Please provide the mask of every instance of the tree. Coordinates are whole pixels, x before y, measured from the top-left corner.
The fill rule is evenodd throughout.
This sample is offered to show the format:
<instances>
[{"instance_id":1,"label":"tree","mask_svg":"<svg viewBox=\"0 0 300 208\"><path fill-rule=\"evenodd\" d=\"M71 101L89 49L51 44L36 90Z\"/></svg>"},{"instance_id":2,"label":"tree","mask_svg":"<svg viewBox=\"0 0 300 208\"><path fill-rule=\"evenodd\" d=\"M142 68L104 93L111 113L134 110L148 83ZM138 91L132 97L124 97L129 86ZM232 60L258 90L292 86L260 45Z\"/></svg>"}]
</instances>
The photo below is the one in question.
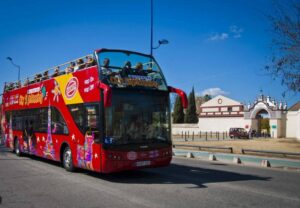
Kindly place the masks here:
<instances>
[{"instance_id":1,"label":"tree","mask_svg":"<svg viewBox=\"0 0 300 208\"><path fill-rule=\"evenodd\" d=\"M184 121L184 115L183 108L181 100L182 99L178 96L176 96L175 104L174 106L173 119L173 123L183 123Z\"/></svg>"},{"instance_id":2,"label":"tree","mask_svg":"<svg viewBox=\"0 0 300 208\"><path fill-rule=\"evenodd\" d=\"M207 94L205 94L203 98L204 98L204 102L206 102L210 100L211 99L212 99L211 95Z\"/></svg>"},{"instance_id":3,"label":"tree","mask_svg":"<svg viewBox=\"0 0 300 208\"><path fill-rule=\"evenodd\" d=\"M275 80L277 78L281 79L281 84L287 87L287 91L300 92L300 2L285 2L285 5L281 5L278 3L275 4L276 10L269 18L271 23L273 36L272 43L272 53L269 64L265 68L272 76ZM282 94L285 95L285 92Z\"/></svg>"},{"instance_id":4,"label":"tree","mask_svg":"<svg viewBox=\"0 0 300 208\"><path fill-rule=\"evenodd\" d=\"M184 118L184 122L187 123L198 123L198 116L196 110L196 104L195 100L194 87L188 97L188 107Z\"/></svg>"}]
</instances>

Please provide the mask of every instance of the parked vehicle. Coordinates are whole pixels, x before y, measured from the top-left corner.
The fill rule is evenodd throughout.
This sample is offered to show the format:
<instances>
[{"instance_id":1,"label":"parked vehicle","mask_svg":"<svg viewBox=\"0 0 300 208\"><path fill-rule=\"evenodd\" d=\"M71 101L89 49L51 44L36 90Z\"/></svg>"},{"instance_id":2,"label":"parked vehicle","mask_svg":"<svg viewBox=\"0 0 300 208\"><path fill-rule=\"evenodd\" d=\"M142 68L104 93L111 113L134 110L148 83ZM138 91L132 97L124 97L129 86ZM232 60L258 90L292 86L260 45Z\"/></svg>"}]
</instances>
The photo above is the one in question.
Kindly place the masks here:
<instances>
[{"instance_id":1,"label":"parked vehicle","mask_svg":"<svg viewBox=\"0 0 300 208\"><path fill-rule=\"evenodd\" d=\"M229 133L230 138L249 138L249 135L247 131L243 128L230 128Z\"/></svg>"}]
</instances>

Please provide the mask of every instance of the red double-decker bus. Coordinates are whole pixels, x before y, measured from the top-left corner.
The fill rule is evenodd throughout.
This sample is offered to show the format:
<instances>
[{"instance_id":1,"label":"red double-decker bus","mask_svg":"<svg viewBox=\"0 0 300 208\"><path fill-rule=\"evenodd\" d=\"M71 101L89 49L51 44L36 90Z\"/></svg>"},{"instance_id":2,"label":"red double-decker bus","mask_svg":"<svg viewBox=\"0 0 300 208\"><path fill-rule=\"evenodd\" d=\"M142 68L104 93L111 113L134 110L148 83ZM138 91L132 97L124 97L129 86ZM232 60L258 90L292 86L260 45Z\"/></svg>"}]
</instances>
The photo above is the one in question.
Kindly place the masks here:
<instances>
[{"instance_id":1,"label":"red double-decker bus","mask_svg":"<svg viewBox=\"0 0 300 208\"><path fill-rule=\"evenodd\" d=\"M52 68L20 82L5 84L3 96L1 126L6 145L10 148L19 156L23 154L30 154L61 162L67 171L72 171L76 168L82 168L105 173L149 167L158 167L168 165L172 158L170 109L169 93L178 93L182 100L183 106L187 107L187 101L185 93L178 89L168 86L161 70L155 59L151 56L135 52L120 50L101 49L96 51L92 54Z\"/></svg>"}]
</instances>

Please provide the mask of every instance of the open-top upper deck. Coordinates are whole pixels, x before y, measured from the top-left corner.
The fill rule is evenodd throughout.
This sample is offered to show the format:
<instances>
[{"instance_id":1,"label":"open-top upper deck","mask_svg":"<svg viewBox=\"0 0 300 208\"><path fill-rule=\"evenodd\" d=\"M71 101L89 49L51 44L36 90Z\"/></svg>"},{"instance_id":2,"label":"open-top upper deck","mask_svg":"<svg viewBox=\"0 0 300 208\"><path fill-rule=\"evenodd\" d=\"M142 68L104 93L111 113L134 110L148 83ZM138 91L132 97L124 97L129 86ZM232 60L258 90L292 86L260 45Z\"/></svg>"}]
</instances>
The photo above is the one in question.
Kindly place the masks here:
<instances>
[{"instance_id":1,"label":"open-top upper deck","mask_svg":"<svg viewBox=\"0 0 300 208\"><path fill-rule=\"evenodd\" d=\"M159 66L152 56L140 53L123 50L102 49L95 51L95 55L90 54L86 56L73 60L43 71L34 75L18 81L16 82L6 83L4 89L4 93L10 91L23 87L27 87L33 84L45 81L51 78L78 71L96 65L100 67L98 68L101 82L113 88L138 88L147 89L168 91L167 83Z\"/></svg>"},{"instance_id":2,"label":"open-top upper deck","mask_svg":"<svg viewBox=\"0 0 300 208\"><path fill-rule=\"evenodd\" d=\"M14 90L23 87L27 87L36 83L50 79L55 77L74 72L97 65L97 62L95 58L92 54L90 54L83 57L78 58L59 65L45 70L34 75L28 77L22 80L20 80L13 82L5 83L4 89L4 93L8 91Z\"/></svg>"}]
</instances>

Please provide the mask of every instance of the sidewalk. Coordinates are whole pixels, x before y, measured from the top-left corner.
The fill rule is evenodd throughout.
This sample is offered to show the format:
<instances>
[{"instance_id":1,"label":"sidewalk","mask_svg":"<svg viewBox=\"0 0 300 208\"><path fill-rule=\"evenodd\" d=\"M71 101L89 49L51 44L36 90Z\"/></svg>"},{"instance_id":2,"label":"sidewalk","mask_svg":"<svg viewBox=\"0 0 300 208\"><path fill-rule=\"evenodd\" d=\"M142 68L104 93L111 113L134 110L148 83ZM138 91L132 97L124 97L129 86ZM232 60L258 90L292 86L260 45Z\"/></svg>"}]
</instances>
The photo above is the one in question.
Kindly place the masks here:
<instances>
[{"instance_id":1,"label":"sidewalk","mask_svg":"<svg viewBox=\"0 0 300 208\"><path fill-rule=\"evenodd\" d=\"M234 159L239 158L241 164L255 166L262 166L262 162L265 160L269 161L270 167L277 168L288 168L295 169L300 171L300 160L293 159L275 158L265 157L261 156L245 155L236 154L220 153L214 153L203 151L198 151L183 149L173 149L174 156L184 157L188 157L187 156L188 153L194 155L192 156L199 159L210 160L210 155L214 155L216 161L218 161L228 163L233 163L237 164Z\"/></svg>"},{"instance_id":2,"label":"sidewalk","mask_svg":"<svg viewBox=\"0 0 300 208\"><path fill-rule=\"evenodd\" d=\"M207 146L230 147L234 148L233 149L233 153L236 154L240 154L242 153L241 149L248 149L263 150L272 151L291 152L300 153L300 141L295 139L279 138L281 139L271 138L266 139L262 138L256 138L254 139L241 139L231 140L209 141L178 141L178 139L174 140L173 139L173 144L179 144L194 145ZM273 157L281 157L283 156L277 155L270 155ZM296 157L296 158L300 159L299 157ZM183 149L187 149L189 148L185 148ZM290 158L294 158L294 157L290 157Z\"/></svg>"}]
</instances>

